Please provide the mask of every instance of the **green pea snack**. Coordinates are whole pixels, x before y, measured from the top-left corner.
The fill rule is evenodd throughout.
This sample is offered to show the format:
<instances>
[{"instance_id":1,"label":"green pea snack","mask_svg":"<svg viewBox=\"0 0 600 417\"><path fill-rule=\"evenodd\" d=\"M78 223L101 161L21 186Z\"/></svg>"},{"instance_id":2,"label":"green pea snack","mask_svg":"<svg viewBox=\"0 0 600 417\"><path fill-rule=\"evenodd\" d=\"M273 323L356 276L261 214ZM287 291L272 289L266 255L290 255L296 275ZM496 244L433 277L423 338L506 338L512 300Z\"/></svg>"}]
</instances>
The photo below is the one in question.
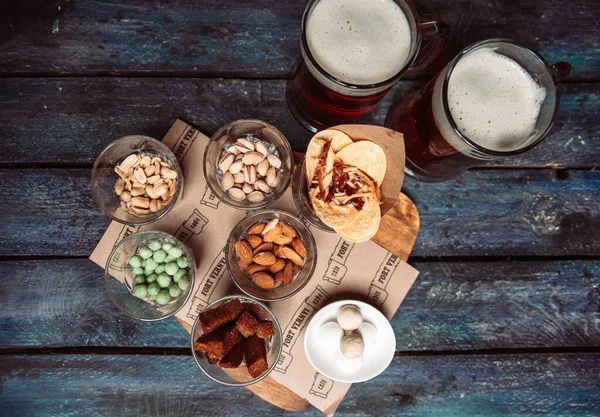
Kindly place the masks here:
<instances>
[{"instance_id":1,"label":"green pea snack","mask_svg":"<svg viewBox=\"0 0 600 417\"><path fill-rule=\"evenodd\" d=\"M192 266L190 260L178 242L171 240L160 239L141 243L137 248L136 253L128 259L128 269L134 276L131 290L134 296L160 306L164 306L185 294L190 289L189 271Z\"/></svg>"}]
</instances>

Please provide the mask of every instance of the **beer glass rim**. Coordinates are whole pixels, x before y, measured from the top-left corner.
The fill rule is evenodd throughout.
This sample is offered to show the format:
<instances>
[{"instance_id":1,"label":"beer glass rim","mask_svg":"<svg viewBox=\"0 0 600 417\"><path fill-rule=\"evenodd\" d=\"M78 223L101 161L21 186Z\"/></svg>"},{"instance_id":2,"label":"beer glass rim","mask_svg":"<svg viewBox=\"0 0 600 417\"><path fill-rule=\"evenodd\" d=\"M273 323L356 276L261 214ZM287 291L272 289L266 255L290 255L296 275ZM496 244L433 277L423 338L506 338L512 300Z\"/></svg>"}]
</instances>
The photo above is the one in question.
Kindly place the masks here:
<instances>
[{"instance_id":1,"label":"beer glass rim","mask_svg":"<svg viewBox=\"0 0 600 417\"><path fill-rule=\"evenodd\" d=\"M377 89L389 86L397 81L412 65L416 59L420 48L422 38L419 15L414 5L411 0L392 0L396 3L404 3L410 11L410 16L405 13L409 24L414 23L415 27L416 37L414 40L411 32L411 52L404 66L393 76L381 82L370 84L354 84L341 80L327 72L316 60L310 50L306 35L306 26L310 13L316 4L323 0L310 0L304 10L301 25L301 42L302 48L313 67L322 75L331 81L343 87L355 90L362 90Z\"/></svg>"},{"instance_id":2,"label":"beer glass rim","mask_svg":"<svg viewBox=\"0 0 600 417\"><path fill-rule=\"evenodd\" d=\"M538 53L530 48L519 42L508 38L493 38L477 42L461 50L453 60L448 65L448 69L444 77L442 87L442 103L448 122L458 137L471 147L478 151L488 155L502 157L511 156L523 153L531 149L545 139L552 127L554 123L559 110L559 95L558 82L555 76L551 71L551 67L545 59ZM499 44L497 43L508 44L522 49L530 54L545 67L550 76L554 87L555 101L553 113L549 123L544 130L537 133L538 137L528 145L514 150L504 151L491 150L478 144L470 139L461 132L455 122L451 114L448 101L448 86L450 78L455 67L460 59L474 50L488 44Z\"/></svg>"}]
</instances>

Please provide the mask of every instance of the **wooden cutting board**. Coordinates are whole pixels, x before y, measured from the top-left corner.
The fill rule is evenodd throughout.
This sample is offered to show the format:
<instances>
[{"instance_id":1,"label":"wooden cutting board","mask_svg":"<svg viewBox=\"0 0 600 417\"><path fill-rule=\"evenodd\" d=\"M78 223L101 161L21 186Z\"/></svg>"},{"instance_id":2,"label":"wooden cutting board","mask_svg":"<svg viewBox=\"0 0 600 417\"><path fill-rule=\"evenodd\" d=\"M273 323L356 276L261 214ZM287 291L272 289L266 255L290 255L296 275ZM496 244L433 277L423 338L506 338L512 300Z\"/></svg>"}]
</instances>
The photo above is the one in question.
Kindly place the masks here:
<instances>
[{"instance_id":1,"label":"wooden cutting board","mask_svg":"<svg viewBox=\"0 0 600 417\"><path fill-rule=\"evenodd\" d=\"M415 205L406 195L401 193L395 203L382 218L379 232L371 239L406 262L413 248L418 234L420 223L419 214ZM270 377L266 377L261 381L246 388L264 400L278 407L288 411L302 411L311 407L308 402ZM191 326L179 321L187 331L191 333Z\"/></svg>"}]
</instances>

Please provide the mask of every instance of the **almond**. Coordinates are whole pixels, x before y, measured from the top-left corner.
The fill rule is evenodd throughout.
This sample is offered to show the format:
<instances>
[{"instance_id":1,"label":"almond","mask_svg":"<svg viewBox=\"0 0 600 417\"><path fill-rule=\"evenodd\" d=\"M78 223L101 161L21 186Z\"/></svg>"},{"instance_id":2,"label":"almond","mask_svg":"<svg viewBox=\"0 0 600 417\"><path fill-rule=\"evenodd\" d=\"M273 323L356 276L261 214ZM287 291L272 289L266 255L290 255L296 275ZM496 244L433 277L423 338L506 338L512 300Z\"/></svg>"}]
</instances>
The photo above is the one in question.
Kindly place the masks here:
<instances>
[{"instance_id":1,"label":"almond","mask_svg":"<svg viewBox=\"0 0 600 417\"><path fill-rule=\"evenodd\" d=\"M244 268L251 263L252 259L252 249L248 242L241 240L236 245L236 252L239 258L240 266Z\"/></svg>"},{"instance_id":2,"label":"almond","mask_svg":"<svg viewBox=\"0 0 600 417\"><path fill-rule=\"evenodd\" d=\"M265 223L256 223L250 227L247 232L249 234L261 234L263 230L265 227Z\"/></svg>"},{"instance_id":3,"label":"almond","mask_svg":"<svg viewBox=\"0 0 600 417\"><path fill-rule=\"evenodd\" d=\"M266 233L265 234L263 230L263 241L268 242L274 242L275 239L280 236L283 236L281 230L281 226L277 225Z\"/></svg>"},{"instance_id":4,"label":"almond","mask_svg":"<svg viewBox=\"0 0 600 417\"><path fill-rule=\"evenodd\" d=\"M282 272L283 272L283 281L284 285L286 285L290 284L293 280L294 273L293 272L294 265L291 261L287 261L285 266Z\"/></svg>"},{"instance_id":5,"label":"almond","mask_svg":"<svg viewBox=\"0 0 600 417\"><path fill-rule=\"evenodd\" d=\"M284 275L283 271L280 271L276 273L274 277L275 282L274 283L274 287L277 287L281 285L283 281L283 277Z\"/></svg>"},{"instance_id":6,"label":"almond","mask_svg":"<svg viewBox=\"0 0 600 417\"><path fill-rule=\"evenodd\" d=\"M274 288L274 284L275 282L272 276L269 274L265 272L261 271L262 272L257 272L253 274L252 275L252 280L261 288L266 289L270 289Z\"/></svg>"},{"instance_id":7,"label":"almond","mask_svg":"<svg viewBox=\"0 0 600 417\"><path fill-rule=\"evenodd\" d=\"M285 246L281 249L279 256L290 260L295 264L300 266L304 265L304 261L302 257L293 249L289 247Z\"/></svg>"},{"instance_id":8,"label":"almond","mask_svg":"<svg viewBox=\"0 0 600 417\"><path fill-rule=\"evenodd\" d=\"M280 251L282 247L283 246L277 245L273 245L273 249L272 250L273 254L277 257L279 257Z\"/></svg>"},{"instance_id":9,"label":"almond","mask_svg":"<svg viewBox=\"0 0 600 417\"><path fill-rule=\"evenodd\" d=\"M254 249L261 245L263 242L261 237L257 235L249 235L245 237L245 240L249 243L252 248L253 249Z\"/></svg>"},{"instance_id":10,"label":"almond","mask_svg":"<svg viewBox=\"0 0 600 417\"><path fill-rule=\"evenodd\" d=\"M251 275L257 272L263 271L267 271L269 268L269 266L256 264L257 263L251 263L250 265L246 267L246 272Z\"/></svg>"},{"instance_id":11,"label":"almond","mask_svg":"<svg viewBox=\"0 0 600 417\"><path fill-rule=\"evenodd\" d=\"M300 272L301 268L299 265L294 264L293 267L293 274L294 276L298 273Z\"/></svg>"},{"instance_id":12,"label":"almond","mask_svg":"<svg viewBox=\"0 0 600 417\"><path fill-rule=\"evenodd\" d=\"M292 243L292 237L283 235L278 235L273 241L275 244L284 246L285 245Z\"/></svg>"},{"instance_id":13,"label":"almond","mask_svg":"<svg viewBox=\"0 0 600 417\"><path fill-rule=\"evenodd\" d=\"M274 256L272 252L259 252L252 258L252 262L254 262L261 265L265 265L269 266L273 265L276 261L276 257Z\"/></svg>"},{"instance_id":14,"label":"almond","mask_svg":"<svg viewBox=\"0 0 600 417\"><path fill-rule=\"evenodd\" d=\"M278 273L278 272L283 270L286 264L286 262L284 259L280 258L276 258L276 260L274 264L269 267L269 272L274 273L272 274Z\"/></svg>"},{"instance_id":15,"label":"almond","mask_svg":"<svg viewBox=\"0 0 600 417\"><path fill-rule=\"evenodd\" d=\"M256 248L254 250L254 255L260 252L262 252L271 251L273 248L273 243L269 242L264 242L266 243L263 243Z\"/></svg>"},{"instance_id":16,"label":"almond","mask_svg":"<svg viewBox=\"0 0 600 417\"><path fill-rule=\"evenodd\" d=\"M289 225L287 223L281 222L280 224L282 229L282 233L286 236L292 237L292 238L297 236L295 229L293 228Z\"/></svg>"},{"instance_id":17,"label":"almond","mask_svg":"<svg viewBox=\"0 0 600 417\"><path fill-rule=\"evenodd\" d=\"M275 218L268 222L264 227L261 233L264 235L265 234L275 227L278 224L279 220L280 219Z\"/></svg>"},{"instance_id":18,"label":"almond","mask_svg":"<svg viewBox=\"0 0 600 417\"><path fill-rule=\"evenodd\" d=\"M307 252L304 244L300 238L294 237L292 241L292 245L294 249L302 258L306 258L307 256Z\"/></svg>"}]
</instances>

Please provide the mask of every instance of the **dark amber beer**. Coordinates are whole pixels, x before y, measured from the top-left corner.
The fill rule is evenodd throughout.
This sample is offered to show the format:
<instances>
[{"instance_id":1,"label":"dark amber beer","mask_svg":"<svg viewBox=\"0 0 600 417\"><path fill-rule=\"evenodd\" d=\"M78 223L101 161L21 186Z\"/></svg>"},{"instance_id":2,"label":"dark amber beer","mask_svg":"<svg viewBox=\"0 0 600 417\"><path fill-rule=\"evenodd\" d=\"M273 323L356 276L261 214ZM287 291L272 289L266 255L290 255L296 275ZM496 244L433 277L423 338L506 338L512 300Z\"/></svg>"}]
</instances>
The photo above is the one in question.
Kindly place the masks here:
<instances>
[{"instance_id":1,"label":"dark amber beer","mask_svg":"<svg viewBox=\"0 0 600 417\"><path fill-rule=\"evenodd\" d=\"M558 81L569 73L570 65L563 62L550 66L536 53L513 41L500 39L492 39L475 44L465 49L443 69L441 73L421 90L405 98L389 111L385 126L404 134L406 155L406 173L420 180L432 182L445 180L472 166L480 165L492 160L522 153L535 146L546 137L552 126L559 108Z\"/></svg>"},{"instance_id":2,"label":"dark amber beer","mask_svg":"<svg viewBox=\"0 0 600 417\"><path fill-rule=\"evenodd\" d=\"M288 83L286 93L288 106L299 122L312 131L323 129L337 124L366 122L371 116L373 108L412 64L417 56L423 35L422 30L432 39L444 33L435 22L421 24L410 0L313 0L307 5L302 22L301 53L302 60L295 75ZM439 48L418 57L423 67L439 52Z\"/></svg>"}]
</instances>

